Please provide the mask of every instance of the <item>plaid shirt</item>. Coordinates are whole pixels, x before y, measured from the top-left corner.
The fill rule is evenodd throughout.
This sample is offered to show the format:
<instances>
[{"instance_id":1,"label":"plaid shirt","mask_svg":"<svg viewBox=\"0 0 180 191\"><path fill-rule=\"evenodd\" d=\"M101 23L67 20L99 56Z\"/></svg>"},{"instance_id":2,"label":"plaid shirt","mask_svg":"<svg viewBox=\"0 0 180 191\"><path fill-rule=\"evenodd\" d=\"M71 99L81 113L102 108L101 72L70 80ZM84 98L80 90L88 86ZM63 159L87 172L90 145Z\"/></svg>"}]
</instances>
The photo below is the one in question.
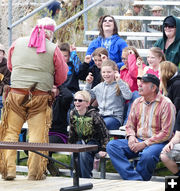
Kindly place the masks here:
<instances>
[{"instance_id":1,"label":"plaid shirt","mask_svg":"<svg viewBox=\"0 0 180 191\"><path fill-rule=\"evenodd\" d=\"M168 97L166 97L159 93L158 93L154 101L153 101L148 104L145 102L144 97L140 97L135 100L132 106L127 123L126 128L126 132L127 136L132 135L136 136L136 137L141 139L144 140L147 145L151 145L155 143L161 143L168 140L172 137L173 133L173 129L175 121L176 111L175 107Z\"/></svg>"}]
</instances>

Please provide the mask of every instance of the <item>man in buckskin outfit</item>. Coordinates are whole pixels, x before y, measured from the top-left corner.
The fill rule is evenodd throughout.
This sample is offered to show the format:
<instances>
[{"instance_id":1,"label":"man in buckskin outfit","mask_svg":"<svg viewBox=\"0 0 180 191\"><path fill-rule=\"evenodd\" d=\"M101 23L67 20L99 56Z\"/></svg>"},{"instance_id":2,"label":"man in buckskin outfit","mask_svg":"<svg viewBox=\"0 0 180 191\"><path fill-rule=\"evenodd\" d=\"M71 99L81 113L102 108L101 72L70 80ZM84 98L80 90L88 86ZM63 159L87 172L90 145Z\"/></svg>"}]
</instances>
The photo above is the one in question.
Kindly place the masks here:
<instances>
[{"instance_id":1,"label":"man in buckskin outfit","mask_svg":"<svg viewBox=\"0 0 180 191\"><path fill-rule=\"evenodd\" d=\"M39 20L38 21L36 26L32 32L30 37L23 37L16 40L9 49L8 58L8 67L11 72L11 88L5 103L2 119L1 127L1 137L2 141L17 142L24 122L27 120L29 132L29 142L44 143L48 143L48 131L51 125L51 105L53 97L52 92L57 92L57 86L61 85L66 80L68 69L63 56L58 47L52 42L53 34L56 24L51 18L46 17ZM16 176L16 150L2 150L0 157L0 173L2 174L2 178L6 180L13 180ZM28 167L28 180L41 180L45 178L44 172L46 168L48 160L34 153L29 152ZM44 150L42 154L48 154Z\"/></svg>"}]
</instances>

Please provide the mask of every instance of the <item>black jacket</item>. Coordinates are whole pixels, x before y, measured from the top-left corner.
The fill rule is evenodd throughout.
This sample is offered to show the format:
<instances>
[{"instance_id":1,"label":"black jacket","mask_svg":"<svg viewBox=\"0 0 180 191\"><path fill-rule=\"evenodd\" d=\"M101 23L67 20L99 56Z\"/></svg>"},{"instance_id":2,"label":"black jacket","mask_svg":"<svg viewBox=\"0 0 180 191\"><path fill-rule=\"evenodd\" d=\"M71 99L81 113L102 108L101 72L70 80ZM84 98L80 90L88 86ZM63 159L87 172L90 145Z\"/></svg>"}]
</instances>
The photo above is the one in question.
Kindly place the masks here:
<instances>
[{"instance_id":1,"label":"black jacket","mask_svg":"<svg viewBox=\"0 0 180 191\"><path fill-rule=\"evenodd\" d=\"M167 88L168 96L171 100L175 106L176 108L177 114L180 109L180 72L179 72L173 76L167 83Z\"/></svg>"},{"instance_id":2,"label":"black jacket","mask_svg":"<svg viewBox=\"0 0 180 191\"><path fill-rule=\"evenodd\" d=\"M67 118L67 114L73 99L72 93L66 88L61 86L58 88L60 89L60 93L59 94L56 98L53 104L53 114L52 125L49 131L51 132L55 132L62 133L66 135L68 135L67 129L68 123Z\"/></svg>"}]
</instances>

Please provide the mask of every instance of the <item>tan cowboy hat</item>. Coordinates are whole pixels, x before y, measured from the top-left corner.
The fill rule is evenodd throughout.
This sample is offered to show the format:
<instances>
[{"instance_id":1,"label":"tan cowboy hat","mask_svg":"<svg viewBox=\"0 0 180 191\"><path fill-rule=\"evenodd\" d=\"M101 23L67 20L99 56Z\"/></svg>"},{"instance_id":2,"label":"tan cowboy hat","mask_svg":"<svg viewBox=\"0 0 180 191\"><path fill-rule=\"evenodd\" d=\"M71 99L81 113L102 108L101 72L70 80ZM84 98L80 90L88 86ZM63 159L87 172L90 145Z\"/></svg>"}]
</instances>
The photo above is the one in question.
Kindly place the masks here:
<instances>
[{"instance_id":1,"label":"tan cowboy hat","mask_svg":"<svg viewBox=\"0 0 180 191\"><path fill-rule=\"evenodd\" d=\"M155 6L150 10L153 11L162 11L164 9L160 6Z\"/></svg>"},{"instance_id":2,"label":"tan cowboy hat","mask_svg":"<svg viewBox=\"0 0 180 191\"><path fill-rule=\"evenodd\" d=\"M1 43L0 45L0 50L4 52L5 54L5 48Z\"/></svg>"}]
</instances>

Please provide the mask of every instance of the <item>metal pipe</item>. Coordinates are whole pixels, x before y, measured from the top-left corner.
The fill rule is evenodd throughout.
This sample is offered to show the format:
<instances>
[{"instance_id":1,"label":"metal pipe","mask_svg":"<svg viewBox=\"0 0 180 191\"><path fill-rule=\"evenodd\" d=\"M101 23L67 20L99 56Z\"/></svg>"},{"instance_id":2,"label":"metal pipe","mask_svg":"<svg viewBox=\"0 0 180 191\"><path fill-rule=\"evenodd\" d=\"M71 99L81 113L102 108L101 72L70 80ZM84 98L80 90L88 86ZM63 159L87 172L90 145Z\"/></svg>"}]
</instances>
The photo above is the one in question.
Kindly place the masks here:
<instances>
[{"instance_id":1,"label":"metal pipe","mask_svg":"<svg viewBox=\"0 0 180 191\"><path fill-rule=\"evenodd\" d=\"M86 11L84 14L84 44L87 40L87 35L85 33L86 30L87 32L88 28L88 16ZM84 0L84 9L88 8L87 7L87 0Z\"/></svg>"},{"instance_id":2,"label":"metal pipe","mask_svg":"<svg viewBox=\"0 0 180 191\"><path fill-rule=\"evenodd\" d=\"M89 6L85 9L76 14L72 17L68 19L56 27L55 30L56 31L67 24L75 20L75 19L83 14L93 7L97 5L103 1L105 0L100 0L98 1L97 1L91 5Z\"/></svg>"},{"instance_id":3,"label":"metal pipe","mask_svg":"<svg viewBox=\"0 0 180 191\"><path fill-rule=\"evenodd\" d=\"M38 8L34 10L30 13L17 21L11 25L12 24L8 24L8 29L10 29L14 28L14 27L22 22L35 14L41 10L46 7L50 4L54 2L56 0L52 0L48 1L48 2L43 4L43 5ZM12 15L12 10L11 13Z\"/></svg>"},{"instance_id":4,"label":"metal pipe","mask_svg":"<svg viewBox=\"0 0 180 191\"><path fill-rule=\"evenodd\" d=\"M8 26L11 26L12 22L12 0L8 0ZM12 41L12 29L8 30L8 45L10 48Z\"/></svg>"}]
</instances>

